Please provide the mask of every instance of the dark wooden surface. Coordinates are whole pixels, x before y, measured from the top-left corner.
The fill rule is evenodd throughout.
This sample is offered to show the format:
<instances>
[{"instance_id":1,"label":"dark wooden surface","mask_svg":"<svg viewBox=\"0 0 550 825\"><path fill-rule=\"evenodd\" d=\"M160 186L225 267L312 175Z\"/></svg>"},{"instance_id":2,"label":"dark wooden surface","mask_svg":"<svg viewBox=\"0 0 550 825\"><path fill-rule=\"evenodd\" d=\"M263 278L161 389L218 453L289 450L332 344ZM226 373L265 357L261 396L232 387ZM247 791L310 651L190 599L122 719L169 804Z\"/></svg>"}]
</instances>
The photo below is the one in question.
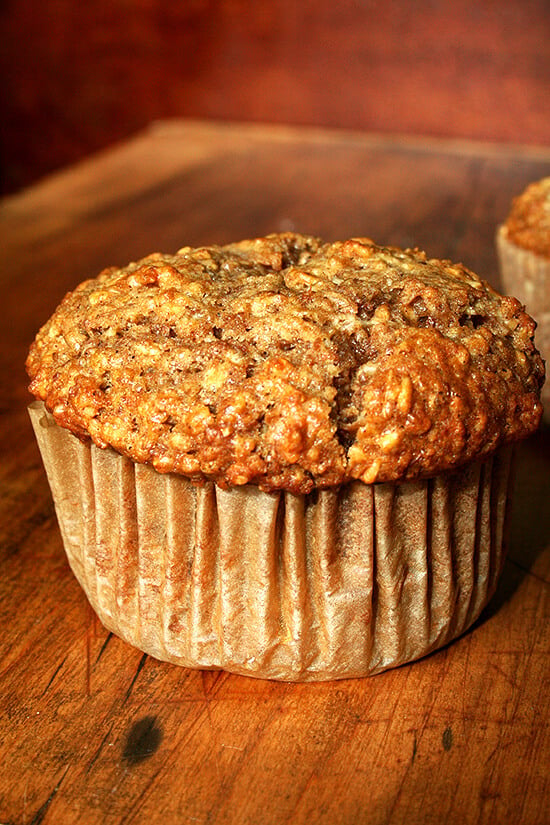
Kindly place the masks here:
<instances>
[{"instance_id":1,"label":"dark wooden surface","mask_svg":"<svg viewBox=\"0 0 550 825\"><path fill-rule=\"evenodd\" d=\"M550 433L546 428L521 447L508 561L496 596L475 627L457 642L420 662L368 679L313 685L278 684L218 673L184 670L152 660L106 632L96 620L66 563L45 476L26 414L27 395L23 364L29 342L67 289L109 264L121 264L156 249L171 251L182 245L227 241L290 227L332 238L361 234L383 243L423 246L431 254L461 260L497 284L493 234L511 199L530 180L550 174L550 152L462 143L392 140L367 135L165 122L110 151L69 169L3 202L0 213L3 322L0 327L1 574L0 579L0 824L5 825L84 823L356 823L515 823L545 825L549 820Z\"/></svg>"},{"instance_id":2,"label":"dark wooden surface","mask_svg":"<svg viewBox=\"0 0 550 825\"><path fill-rule=\"evenodd\" d=\"M39 4L36 0L5 0L0 15L0 104L1 108L0 153L4 166L4 192L13 191L50 171L133 133L155 119L183 116L292 124L550 145L550 6L547 0L435 0L428 2L361 0L184 0L96 0L92 3L57 0Z\"/></svg>"}]
</instances>

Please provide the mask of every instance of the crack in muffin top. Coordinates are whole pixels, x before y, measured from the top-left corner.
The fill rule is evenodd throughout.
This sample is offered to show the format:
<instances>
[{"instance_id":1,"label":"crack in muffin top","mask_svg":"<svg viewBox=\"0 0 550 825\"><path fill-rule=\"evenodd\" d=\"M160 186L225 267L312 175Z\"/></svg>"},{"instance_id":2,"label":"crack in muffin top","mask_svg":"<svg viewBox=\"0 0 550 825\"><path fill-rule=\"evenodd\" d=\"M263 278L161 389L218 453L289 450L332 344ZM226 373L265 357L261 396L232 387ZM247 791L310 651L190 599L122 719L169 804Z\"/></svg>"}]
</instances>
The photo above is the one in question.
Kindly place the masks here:
<instances>
[{"instance_id":1,"label":"crack in muffin top","mask_svg":"<svg viewBox=\"0 0 550 825\"><path fill-rule=\"evenodd\" d=\"M331 243L291 232L220 246L181 249L174 255L153 254L124 268L109 268L69 293L35 339L27 360L31 392L43 400L61 426L161 471L179 473L195 481L212 480L223 486L255 484L265 491L286 490L299 494L357 479L367 483L428 477L488 454L504 443L525 437L536 429L541 415L540 390L545 366L533 344L534 324L516 299L502 296L460 264L428 259L422 251L383 247L363 238Z\"/></svg>"}]
</instances>

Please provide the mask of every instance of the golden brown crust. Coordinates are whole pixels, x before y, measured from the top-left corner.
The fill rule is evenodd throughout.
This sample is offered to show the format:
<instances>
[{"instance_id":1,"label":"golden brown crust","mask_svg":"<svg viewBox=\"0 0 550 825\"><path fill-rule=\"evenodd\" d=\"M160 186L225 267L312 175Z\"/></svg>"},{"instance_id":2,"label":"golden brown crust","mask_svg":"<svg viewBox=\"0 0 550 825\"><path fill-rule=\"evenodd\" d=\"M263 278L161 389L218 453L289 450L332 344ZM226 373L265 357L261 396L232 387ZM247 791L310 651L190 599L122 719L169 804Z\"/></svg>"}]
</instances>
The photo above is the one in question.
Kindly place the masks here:
<instances>
[{"instance_id":1,"label":"golden brown crust","mask_svg":"<svg viewBox=\"0 0 550 825\"><path fill-rule=\"evenodd\" d=\"M503 298L462 266L427 259L422 252L379 247L364 238L329 244L314 238L287 233L221 247L182 249L175 255L154 255L121 269L110 269L69 293L35 340L27 361L32 393L44 400L60 425L162 471L179 473L195 480L212 479L222 485L258 484L264 490L286 489L300 494L359 478L367 483L429 476L489 453L502 443L524 437L537 428L541 412L539 395L545 369L533 343L534 323L514 298Z\"/></svg>"},{"instance_id":2,"label":"golden brown crust","mask_svg":"<svg viewBox=\"0 0 550 825\"><path fill-rule=\"evenodd\" d=\"M505 234L509 241L540 256L550 259L550 176L528 186L523 193L514 199L510 213L504 225Z\"/></svg>"}]
</instances>

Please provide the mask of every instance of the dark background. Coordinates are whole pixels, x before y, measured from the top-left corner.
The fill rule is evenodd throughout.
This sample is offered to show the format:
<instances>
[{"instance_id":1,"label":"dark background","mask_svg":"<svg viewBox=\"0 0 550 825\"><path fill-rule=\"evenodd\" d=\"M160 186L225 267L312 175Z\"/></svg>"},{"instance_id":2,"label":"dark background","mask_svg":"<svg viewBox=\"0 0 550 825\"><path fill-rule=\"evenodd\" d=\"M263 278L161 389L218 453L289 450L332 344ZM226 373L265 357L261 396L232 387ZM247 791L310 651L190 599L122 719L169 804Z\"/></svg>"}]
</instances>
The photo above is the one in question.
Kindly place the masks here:
<instances>
[{"instance_id":1,"label":"dark background","mask_svg":"<svg viewBox=\"0 0 550 825\"><path fill-rule=\"evenodd\" d=\"M4 0L0 18L2 192L13 192L48 173L131 134L158 118L189 117L302 124L360 130L542 145L550 143L550 0L433 0L429 2L357 0L70 0Z\"/></svg>"}]
</instances>

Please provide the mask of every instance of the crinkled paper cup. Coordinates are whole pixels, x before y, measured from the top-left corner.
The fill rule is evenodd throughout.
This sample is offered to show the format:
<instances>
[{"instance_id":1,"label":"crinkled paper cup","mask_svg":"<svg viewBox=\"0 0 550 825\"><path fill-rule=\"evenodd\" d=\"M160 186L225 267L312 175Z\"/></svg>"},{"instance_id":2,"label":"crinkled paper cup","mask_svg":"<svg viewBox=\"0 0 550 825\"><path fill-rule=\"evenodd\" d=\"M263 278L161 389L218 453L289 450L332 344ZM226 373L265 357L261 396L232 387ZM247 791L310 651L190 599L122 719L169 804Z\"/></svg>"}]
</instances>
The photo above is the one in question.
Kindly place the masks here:
<instances>
[{"instance_id":1,"label":"crinkled paper cup","mask_svg":"<svg viewBox=\"0 0 550 825\"><path fill-rule=\"evenodd\" d=\"M536 345L546 363L548 372L550 360L550 260L515 245L507 239L505 227L500 225L497 232L496 241L503 290L508 294L518 298L537 323L535 338ZM548 375L542 390L542 399L544 410L544 420L550 424L550 382Z\"/></svg>"},{"instance_id":2,"label":"crinkled paper cup","mask_svg":"<svg viewBox=\"0 0 550 825\"><path fill-rule=\"evenodd\" d=\"M504 537L512 450L506 448L485 461L434 479L415 482L369 485L357 482L303 496L283 492L265 493L252 486L223 490L211 483L198 487L183 477L161 474L115 453L84 443L57 425L41 403L34 403L30 412L53 495L64 544L72 568L104 626L136 647L157 658L188 667L224 670L261 678L294 681L322 680L366 676L414 660L449 642L471 626L494 591L504 558Z\"/></svg>"}]
</instances>

